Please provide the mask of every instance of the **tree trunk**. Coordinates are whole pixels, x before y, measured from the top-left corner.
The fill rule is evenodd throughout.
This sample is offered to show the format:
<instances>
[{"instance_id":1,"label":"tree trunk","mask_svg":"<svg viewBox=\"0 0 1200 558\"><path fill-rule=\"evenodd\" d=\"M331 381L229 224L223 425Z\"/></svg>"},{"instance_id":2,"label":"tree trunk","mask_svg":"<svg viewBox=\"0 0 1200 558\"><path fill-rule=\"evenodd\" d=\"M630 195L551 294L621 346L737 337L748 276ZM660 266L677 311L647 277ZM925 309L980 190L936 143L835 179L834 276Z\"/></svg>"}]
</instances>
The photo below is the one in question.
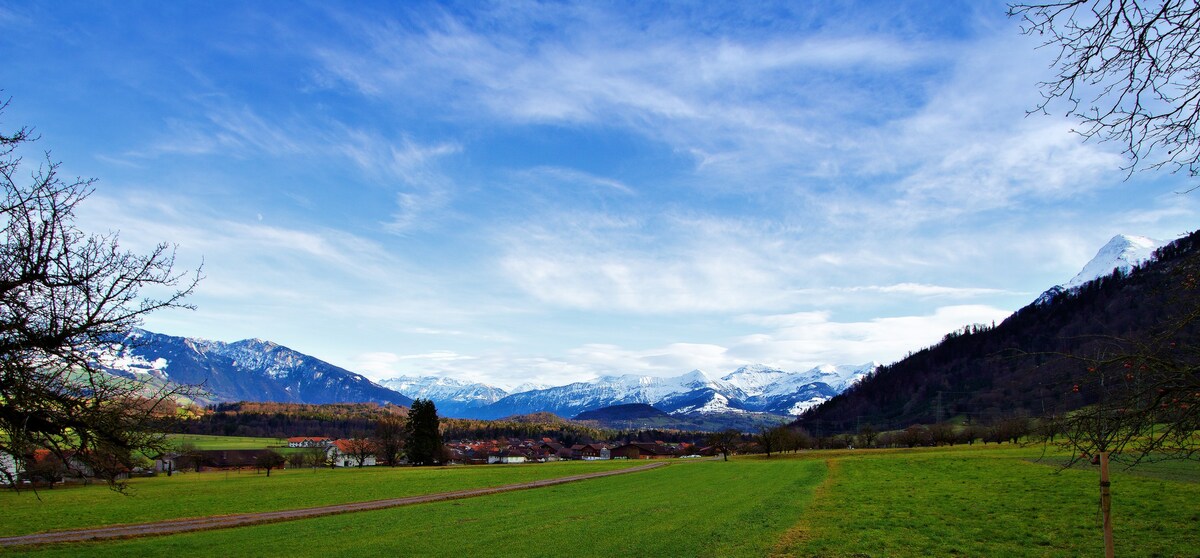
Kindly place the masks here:
<instances>
[{"instance_id":1,"label":"tree trunk","mask_svg":"<svg viewBox=\"0 0 1200 558\"><path fill-rule=\"evenodd\" d=\"M1114 549L1113 530L1111 514L1111 500L1109 470L1109 452L1100 452L1100 482L1101 508L1103 516L1103 530L1106 558L1114 558Z\"/></svg>"}]
</instances>

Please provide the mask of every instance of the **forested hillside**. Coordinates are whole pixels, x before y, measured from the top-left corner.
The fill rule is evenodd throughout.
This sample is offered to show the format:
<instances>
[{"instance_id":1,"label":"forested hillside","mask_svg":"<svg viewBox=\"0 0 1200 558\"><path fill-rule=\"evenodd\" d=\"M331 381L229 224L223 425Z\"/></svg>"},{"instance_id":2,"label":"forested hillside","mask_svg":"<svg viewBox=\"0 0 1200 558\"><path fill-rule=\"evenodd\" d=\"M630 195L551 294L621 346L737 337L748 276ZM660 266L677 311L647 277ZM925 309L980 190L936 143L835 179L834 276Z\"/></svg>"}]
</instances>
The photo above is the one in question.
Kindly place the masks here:
<instances>
[{"instance_id":1,"label":"forested hillside","mask_svg":"<svg viewBox=\"0 0 1200 558\"><path fill-rule=\"evenodd\" d=\"M984 423L1012 416L1037 416L1070 411L1095 401L1096 391L1078 391L1071 378L1086 365L1082 359L1170 332L1172 347L1190 343L1197 338L1196 320L1183 319L1196 308L1200 270L1200 233L1193 233L1157 250L1155 260L1125 273L1119 271L1020 310L998 325L972 325L951 333L935 346L922 349L895 363L880 368L851 389L802 415L796 423L813 432L824 434L857 430L868 425L876 429L899 429L915 423L934 423L953 417Z\"/></svg>"}]
</instances>

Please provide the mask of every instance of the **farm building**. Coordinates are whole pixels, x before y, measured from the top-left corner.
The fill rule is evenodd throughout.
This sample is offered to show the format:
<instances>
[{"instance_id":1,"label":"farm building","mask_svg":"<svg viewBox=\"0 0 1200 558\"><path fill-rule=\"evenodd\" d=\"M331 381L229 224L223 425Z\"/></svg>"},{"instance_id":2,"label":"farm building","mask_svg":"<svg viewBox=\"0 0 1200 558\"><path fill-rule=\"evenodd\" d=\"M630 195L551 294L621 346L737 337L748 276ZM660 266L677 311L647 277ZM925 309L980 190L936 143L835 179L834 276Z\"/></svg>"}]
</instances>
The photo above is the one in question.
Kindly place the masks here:
<instances>
[{"instance_id":1,"label":"farm building","mask_svg":"<svg viewBox=\"0 0 1200 558\"><path fill-rule=\"evenodd\" d=\"M671 449L659 444L653 443L648 443L634 442L613 448L609 451L612 458L643 459L647 459L670 458L675 456Z\"/></svg>"},{"instance_id":2,"label":"farm building","mask_svg":"<svg viewBox=\"0 0 1200 558\"><path fill-rule=\"evenodd\" d=\"M328 447L332 442L331 438L323 437L290 437L288 440L288 447L295 448Z\"/></svg>"},{"instance_id":3,"label":"farm building","mask_svg":"<svg viewBox=\"0 0 1200 558\"><path fill-rule=\"evenodd\" d=\"M371 454L365 455L360 462L359 458L354 455L354 440L340 439L332 442L328 447L326 451L328 456L334 463L338 467L349 467L372 466L377 465L377 459L375 455Z\"/></svg>"}]
</instances>

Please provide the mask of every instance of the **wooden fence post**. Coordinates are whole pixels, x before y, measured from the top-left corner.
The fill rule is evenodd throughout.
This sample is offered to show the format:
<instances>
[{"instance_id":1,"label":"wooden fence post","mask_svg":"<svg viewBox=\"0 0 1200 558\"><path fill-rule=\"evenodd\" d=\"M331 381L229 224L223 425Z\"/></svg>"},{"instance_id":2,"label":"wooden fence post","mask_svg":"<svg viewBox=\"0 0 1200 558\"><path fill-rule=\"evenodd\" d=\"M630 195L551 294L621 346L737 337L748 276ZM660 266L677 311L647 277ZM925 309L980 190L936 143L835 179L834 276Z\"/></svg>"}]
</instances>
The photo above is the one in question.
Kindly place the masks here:
<instances>
[{"instance_id":1,"label":"wooden fence post","mask_svg":"<svg viewBox=\"0 0 1200 558\"><path fill-rule=\"evenodd\" d=\"M1101 508L1103 516L1103 530L1106 558L1114 558L1115 551L1114 547L1113 530L1111 514L1111 500L1109 470L1109 452L1100 452L1100 482Z\"/></svg>"}]
</instances>

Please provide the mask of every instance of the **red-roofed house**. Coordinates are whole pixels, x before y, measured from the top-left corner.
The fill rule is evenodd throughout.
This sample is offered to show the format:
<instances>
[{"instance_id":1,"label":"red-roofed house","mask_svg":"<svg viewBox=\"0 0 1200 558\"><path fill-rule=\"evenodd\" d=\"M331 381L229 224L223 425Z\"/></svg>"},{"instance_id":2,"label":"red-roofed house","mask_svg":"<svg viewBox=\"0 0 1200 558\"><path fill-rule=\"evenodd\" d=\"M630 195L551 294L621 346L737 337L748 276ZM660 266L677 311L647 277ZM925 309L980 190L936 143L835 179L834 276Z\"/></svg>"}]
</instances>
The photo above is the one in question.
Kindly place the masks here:
<instances>
[{"instance_id":1,"label":"red-roofed house","mask_svg":"<svg viewBox=\"0 0 1200 558\"><path fill-rule=\"evenodd\" d=\"M377 465L376 455L368 454L363 457L361 463L358 457L356 456L357 450L356 444L361 442L360 440L342 439L332 441L328 447L327 454L337 467L349 467L372 466Z\"/></svg>"},{"instance_id":2,"label":"red-roofed house","mask_svg":"<svg viewBox=\"0 0 1200 558\"><path fill-rule=\"evenodd\" d=\"M328 447L332 442L331 438L323 437L290 437L288 440L288 447L295 448Z\"/></svg>"}]
</instances>

